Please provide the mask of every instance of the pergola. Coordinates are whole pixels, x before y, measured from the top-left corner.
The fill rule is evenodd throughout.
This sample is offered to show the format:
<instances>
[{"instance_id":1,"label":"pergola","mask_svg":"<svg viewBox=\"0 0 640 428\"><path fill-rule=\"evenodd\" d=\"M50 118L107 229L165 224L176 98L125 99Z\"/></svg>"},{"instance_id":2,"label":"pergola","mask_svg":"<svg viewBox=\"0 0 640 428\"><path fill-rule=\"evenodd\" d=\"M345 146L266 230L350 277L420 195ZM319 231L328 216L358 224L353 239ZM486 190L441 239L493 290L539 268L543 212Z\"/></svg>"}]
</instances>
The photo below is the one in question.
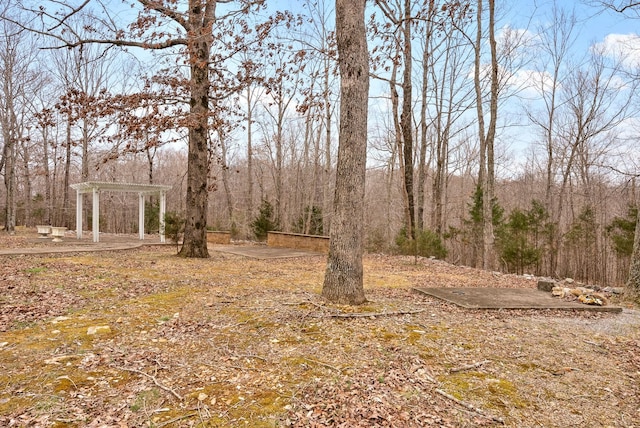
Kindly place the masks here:
<instances>
[{"instance_id":1,"label":"pergola","mask_svg":"<svg viewBox=\"0 0 640 428\"><path fill-rule=\"evenodd\" d=\"M93 197L92 202L92 222L93 242L99 242L99 195L101 191L118 192L125 192L138 193L139 197L139 239L144 240L144 228L145 196L158 194L160 198L159 213L159 232L161 242L165 243L165 229L164 218L166 207L166 192L172 187L167 185L155 185L108 182L89 181L87 182L72 184L70 187L77 191L76 214L76 229L77 239L82 239L83 221L82 211L83 209L83 200L82 195L86 193L92 193Z\"/></svg>"}]
</instances>

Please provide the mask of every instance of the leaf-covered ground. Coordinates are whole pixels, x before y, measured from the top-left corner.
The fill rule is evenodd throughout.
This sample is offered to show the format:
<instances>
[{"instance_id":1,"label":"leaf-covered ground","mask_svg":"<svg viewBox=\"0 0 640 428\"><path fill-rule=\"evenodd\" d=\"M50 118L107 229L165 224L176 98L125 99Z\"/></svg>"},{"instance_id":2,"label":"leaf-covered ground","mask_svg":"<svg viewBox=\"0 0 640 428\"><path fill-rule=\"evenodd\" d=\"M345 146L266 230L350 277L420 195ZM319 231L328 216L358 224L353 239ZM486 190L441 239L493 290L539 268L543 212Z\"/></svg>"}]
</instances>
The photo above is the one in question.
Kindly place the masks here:
<instances>
[{"instance_id":1,"label":"leaf-covered ground","mask_svg":"<svg viewBox=\"0 0 640 428\"><path fill-rule=\"evenodd\" d=\"M308 427L342 426L347 427L469 427L499 425L514 427L640 427L640 313L634 308L617 315L551 311L476 311L462 309L410 291L413 286L465 286L536 287L533 281L511 275L499 275L431 260L373 255L365 256L365 286L369 303L359 308L327 304L319 297L325 262L323 256L260 261L212 251L210 260L188 260L177 258L173 247L147 247L129 251L0 257L0 426L64 427L268 427L285 426ZM21 245L19 239L0 237L0 247ZM89 327L109 327L89 336Z\"/></svg>"}]
</instances>

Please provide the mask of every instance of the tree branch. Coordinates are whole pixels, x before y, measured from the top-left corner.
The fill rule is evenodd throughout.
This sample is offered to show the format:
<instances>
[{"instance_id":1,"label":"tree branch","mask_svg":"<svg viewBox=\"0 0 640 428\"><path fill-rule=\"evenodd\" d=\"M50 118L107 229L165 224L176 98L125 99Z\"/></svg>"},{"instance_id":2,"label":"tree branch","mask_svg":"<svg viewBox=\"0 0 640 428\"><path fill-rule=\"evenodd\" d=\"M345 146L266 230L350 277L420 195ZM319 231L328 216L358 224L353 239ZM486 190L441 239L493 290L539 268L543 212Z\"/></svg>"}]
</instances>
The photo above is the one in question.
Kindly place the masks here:
<instances>
[{"instance_id":1,"label":"tree branch","mask_svg":"<svg viewBox=\"0 0 640 428\"><path fill-rule=\"evenodd\" d=\"M435 392L448 399L464 407L469 410L489 419L494 422L504 425L504 421L502 418L486 414L482 409L476 407L471 404L458 399L451 395L440 389L435 389Z\"/></svg>"},{"instance_id":2,"label":"tree branch","mask_svg":"<svg viewBox=\"0 0 640 428\"><path fill-rule=\"evenodd\" d=\"M85 0L81 5L76 8L72 8L71 12L67 13L57 24L47 30L49 32L54 30L63 25L67 19L68 19L83 9L90 1L91 0ZM68 5L64 3L62 3L66 6Z\"/></svg>"},{"instance_id":3,"label":"tree branch","mask_svg":"<svg viewBox=\"0 0 640 428\"><path fill-rule=\"evenodd\" d=\"M156 1L150 0L138 0L140 4L149 9L154 10L159 13L163 15L172 19L188 31L190 30L190 25L189 21L185 19L178 11L170 9L164 6L160 3Z\"/></svg>"},{"instance_id":4,"label":"tree branch","mask_svg":"<svg viewBox=\"0 0 640 428\"><path fill-rule=\"evenodd\" d=\"M41 48L44 49L51 49L72 48L87 44L106 44L124 47L136 47L144 49L156 50L160 50L175 46L186 45L188 40L182 38L170 39L163 42L152 43L131 41L132 40L104 39L80 39L74 42L71 42L61 37L53 35L49 35L59 40L64 43L62 46L56 46Z\"/></svg>"},{"instance_id":5,"label":"tree branch","mask_svg":"<svg viewBox=\"0 0 640 428\"><path fill-rule=\"evenodd\" d=\"M155 385L167 392L171 393L174 397L181 401L183 400L183 397L178 393L172 389L164 385L158 381L155 377L144 372L140 370L124 367L112 366L115 368L120 370L127 371L145 376L153 381Z\"/></svg>"},{"instance_id":6,"label":"tree branch","mask_svg":"<svg viewBox=\"0 0 640 428\"><path fill-rule=\"evenodd\" d=\"M324 317L333 318L365 318L369 317L392 316L401 315L414 314L424 312L424 309L419 309L421 310L407 311L381 312L377 313L337 313L325 315Z\"/></svg>"}]
</instances>

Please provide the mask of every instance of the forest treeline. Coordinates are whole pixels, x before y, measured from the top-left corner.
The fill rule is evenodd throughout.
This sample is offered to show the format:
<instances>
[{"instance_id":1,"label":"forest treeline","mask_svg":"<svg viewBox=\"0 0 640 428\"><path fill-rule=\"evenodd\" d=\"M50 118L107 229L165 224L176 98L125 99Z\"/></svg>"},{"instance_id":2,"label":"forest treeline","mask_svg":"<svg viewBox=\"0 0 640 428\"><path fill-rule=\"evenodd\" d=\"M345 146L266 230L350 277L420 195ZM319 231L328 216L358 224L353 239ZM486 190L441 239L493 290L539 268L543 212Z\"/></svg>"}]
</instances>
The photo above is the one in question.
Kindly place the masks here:
<instances>
[{"instance_id":1,"label":"forest treeline","mask_svg":"<svg viewBox=\"0 0 640 428\"><path fill-rule=\"evenodd\" d=\"M627 280L638 213L635 178L638 174L637 123L639 105L636 51L627 47L639 38L632 34L616 45L599 41L584 49L576 42L589 26L562 2L528 20L521 30L508 23L514 11L508 2L482 8L484 2L379 0L368 3L367 23L370 58L370 96L364 232L367 251L434 256L455 263L508 272L575 278L589 283L622 284ZM184 216L188 189L189 134L193 126L186 89L193 68L178 45L162 51L148 51L152 38L174 30L166 21L134 21L123 28L142 37L139 45L85 43L61 48L55 31L33 31L34 8L11 1L2 12L0 43L0 125L2 132L0 219L8 233L18 225L50 224L75 228L75 196L70 184L87 181L168 184L167 210ZM207 227L231 231L235 239L262 239L266 229L327 235L331 229L336 171L339 99L333 2L304 0L297 10L278 10L268 2L248 2L240 9L221 2L213 34L207 135L208 173ZM137 233L138 200L125 192L101 195L101 231L118 233ZM105 16L121 16L124 11L100 9L96 6L59 20L81 39L94 39L113 30ZM147 201L147 233L157 233L157 200ZM166 14L180 22L179 2L167 2L176 12ZM84 215L89 217L91 204L86 201ZM150 11L133 1L142 12Z\"/></svg>"}]
</instances>

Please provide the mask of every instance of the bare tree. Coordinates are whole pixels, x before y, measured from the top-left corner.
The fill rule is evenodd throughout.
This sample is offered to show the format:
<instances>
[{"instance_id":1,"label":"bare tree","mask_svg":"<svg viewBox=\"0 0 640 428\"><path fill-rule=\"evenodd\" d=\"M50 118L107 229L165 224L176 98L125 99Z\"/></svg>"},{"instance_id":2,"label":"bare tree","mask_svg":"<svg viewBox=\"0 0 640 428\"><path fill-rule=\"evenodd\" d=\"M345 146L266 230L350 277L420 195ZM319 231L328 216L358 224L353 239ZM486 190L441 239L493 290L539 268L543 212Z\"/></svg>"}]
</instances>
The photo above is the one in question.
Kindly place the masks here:
<instances>
[{"instance_id":1,"label":"bare tree","mask_svg":"<svg viewBox=\"0 0 640 428\"><path fill-rule=\"evenodd\" d=\"M2 133L2 152L0 156L0 172L4 173L4 183L6 191L5 207L4 230L11 234L15 233L16 219L17 189L17 168L18 152L25 136L26 119L28 105L27 100L29 86L36 76L31 69L34 59L35 50L31 44L27 33L9 21L0 21L0 126ZM31 195L25 195L28 199Z\"/></svg>"},{"instance_id":2,"label":"bare tree","mask_svg":"<svg viewBox=\"0 0 640 428\"><path fill-rule=\"evenodd\" d=\"M540 93L542 99L543 109L539 112L534 111L530 108L525 108L530 121L540 129L545 151L545 193L544 200L546 210L554 219L558 220L554 212L555 206L553 195L558 157L555 151L558 147L560 114L563 110L562 106L561 91L568 76L567 72L570 50L577 34L575 29L576 19L575 15L567 13L554 4L549 25L538 29L540 41L539 46L539 63L536 75L536 79L532 82ZM549 272L553 274L557 271L558 253L558 245L559 241L552 236L550 240ZM552 228L552 234L559 234L558 227Z\"/></svg>"},{"instance_id":3,"label":"bare tree","mask_svg":"<svg viewBox=\"0 0 640 428\"><path fill-rule=\"evenodd\" d=\"M319 80L314 83L314 90L309 92L303 105L310 108L315 107L314 120L319 121L321 116L321 123L315 123L317 131L316 144L322 143L318 139L322 133L324 142L323 146L318 148L317 153L322 153L322 157L316 156L315 160L322 169L321 174L316 174L316 181L320 187L322 198L322 220L324 234L330 230L331 220L331 183L333 169L332 160L334 115L337 103L335 91L336 63L336 48L335 33L330 21L333 13L332 0L305 0L305 5L308 10L310 24L300 28L304 32L301 36L301 41L308 63L316 62L315 73L309 80Z\"/></svg>"},{"instance_id":4,"label":"bare tree","mask_svg":"<svg viewBox=\"0 0 640 428\"><path fill-rule=\"evenodd\" d=\"M473 47L464 36L461 29L469 20L469 10L462 4L457 7L450 5L445 14L435 15L426 22L428 35L425 39L422 63L423 75L420 122L421 136L417 202L419 215L417 216L418 228L422 229L426 167L430 166L433 175L431 185L432 195L430 227L442 238L446 220L446 195L451 142L470 125L468 121L461 120L473 106L473 86L469 84L469 79L460 73L460 69L471 68L469 63L473 58ZM427 163L426 154L428 150L431 158ZM430 151L427 145L428 139L431 144Z\"/></svg>"},{"instance_id":5,"label":"bare tree","mask_svg":"<svg viewBox=\"0 0 640 428\"><path fill-rule=\"evenodd\" d=\"M412 54L412 36L415 17L410 0L405 0L393 2L384 0L376 0L376 3L392 26L392 30L387 33L385 26L383 39L390 44L390 48L395 51L392 55L392 72L389 80L398 145L401 149L401 171L403 187L404 213L405 217L404 225L407 236L410 240L415 240L415 219L414 174L414 132L412 111L413 107ZM400 83L397 82L397 75L400 62L402 66L402 79ZM397 87L402 88L402 101L400 106ZM401 107L400 116L397 120L398 107Z\"/></svg>"},{"instance_id":6,"label":"bare tree","mask_svg":"<svg viewBox=\"0 0 640 428\"><path fill-rule=\"evenodd\" d=\"M640 299L640 214L637 219L630 267L628 279L626 285L629 294L636 299ZM598 0L596 1L589 1L588 3L597 7L607 9L623 15L629 18L636 19L640 18L640 2L633 0ZM634 80L637 85L638 83L637 73ZM636 173L630 175L637 176L637 170ZM640 205L636 200L636 206Z\"/></svg>"},{"instance_id":7,"label":"bare tree","mask_svg":"<svg viewBox=\"0 0 640 428\"><path fill-rule=\"evenodd\" d=\"M363 253L363 225L366 158L369 79L369 65L364 14L366 0L336 0L336 37L338 49L338 59L341 81L341 93L338 160L337 165L333 220L330 235L330 247L322 293L325 298L332 302L348 304L363 304L366 300L364 293L362 257Z\"/></svg>"},{"instance_id":8,"label":"bare tree","mask_svg":"<svg viewBox=\"0 0 640 428\"><path fill-rule=\"evenodd\" d=\"M474 77L476 97L476 103L478 122L478 132L480 143L480 162L478 178L478 185L482 192L483 249L482 254L482 265L484 269L492 269L495 261L493 218L492 214L495 180L495 169L494 148L496 131L498 100L498 63L495 30L495 0L488 0L489 16L488 31L489 37L490 59L489 77L490 81L489 108L489 124L485 129L485 117L481 75L483 67L481 62L483 34L483 0L477 4L477 28L475 44L475 58Z\"/></svg>"},{"instance_id":9,"label":"bare tree","mask_svg":"<svg viewBox=\"0 0 640 428\"><path fill-rule=\"evenodd\" d=\"M275 205L276 219L283 224L285 202L284 179L285 157L285 126L291 112L291 108L297 94L299 82L296 69L295 56L287 52L281 42L273 45L273 52L269 53L270 63L265 71L269 76L264 79L266 96L270 97L270 102L264 107L264 111L273 123L273 130L267 138L272 155L275 189Z\"/></svg>"}]
</instances>

